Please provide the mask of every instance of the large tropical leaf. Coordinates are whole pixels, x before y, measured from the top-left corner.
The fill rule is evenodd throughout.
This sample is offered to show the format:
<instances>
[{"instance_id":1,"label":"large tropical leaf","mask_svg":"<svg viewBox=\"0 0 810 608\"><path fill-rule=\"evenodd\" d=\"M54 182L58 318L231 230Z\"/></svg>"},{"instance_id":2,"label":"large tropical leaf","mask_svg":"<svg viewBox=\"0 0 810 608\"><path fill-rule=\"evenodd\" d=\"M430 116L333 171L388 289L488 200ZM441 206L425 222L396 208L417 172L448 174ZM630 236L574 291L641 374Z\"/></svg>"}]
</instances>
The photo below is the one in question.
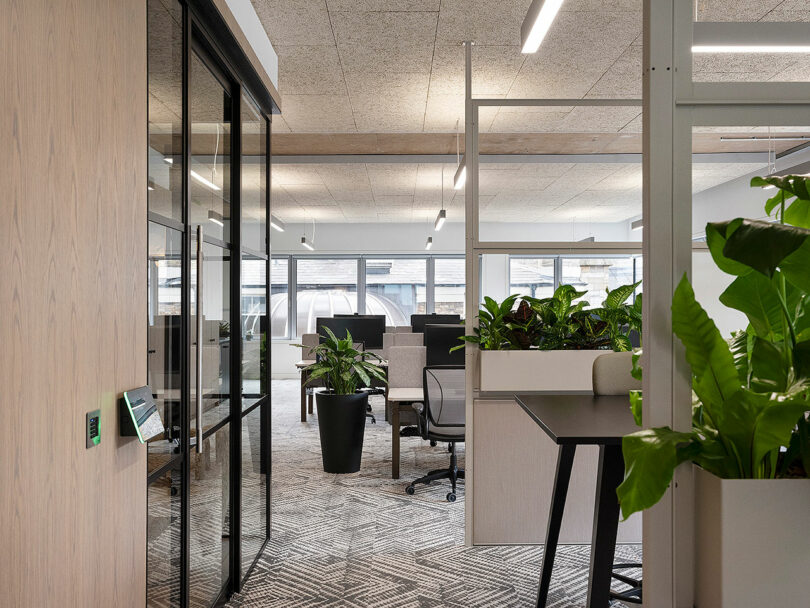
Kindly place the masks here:
<instances>
[{"instance_id":1,"label":"large tropical leaf","mask_svg":"<svg viewBox=\"0 0 810 608\"><path fill-rule=\"evenodd\" d=\"M790 387L792 362L786 351L791 346L785 342L774 342L754 336L750 360L751 366L751 374L750 381L752 390L763 393L770 392L786 392Z\"/></svg>"},{"instance_id":2,"label":"large tropical leaf","mask_svg":"<svg viewBox=\"0 0 810 608\"><path fill-rule=\"evenodd\" d=\"M810 235L810 230L758 220L743 219L736 229L726 235L727 239L722 253L725 257L746 265L770 277L782 261L804 244ZM730 225L738 219L731 222L724 222L713 224L721 232L726 233L720 227L724 225Z\"/></svg>"},{"instance_id":3,"label":"large tropical leaf","mask_svg":"<svg viewBox=\"0 0 810 608\"><path fill-rule=\"evenodd\" d=\"M727 223L719 224L708 223L706 227L706 234L707 242L710 252L715 263L722 271L732 275L743 275L752 271L751 267L727 258L723 252L727 242L728 235L732 234L739 226L743 220L739 218Z\"/></svg>"},{"instance_id":4,"label":"large tropical leaf","mask_svg":"<svg viewBox=\"0 0 810 608\"><path fill-rule=\"evenodd\" d=\"M797 199L785 210L784 219L785 222L794 226L805 228L810 228L810 200Z\"/></svg>"},{"instance_id":5,"label":"large tropical leaf","mask_svg":"<svg viewBox=\"0 0 810 608\"><path fill-rule=\"evenodd\" d=\"M748 318L757 335L774 341L781 339L789 333L788 322L784 315L777 283L775 279L771 279L760 273L750 273L736 278L720 296L721 303L744 313Z\"/></svg>"},{"instance_id":6,"label":"large tropical leaf","mask_svg":"<svg viewBox=\"0 0 810 608\"><path fill-rule=\"evenodd\" d=\"M763 459L770 452L789 445L793 430L799 420L806 412L810 411L810 402L803 399L794 399L783 401L772 401L762 410L756 422L753 435L753 465L756 475L757 469L761 470Z\"/></svg>"},{"instance_id":7,"label":"large tropical leaf","mask_svg":"<svg viewBox=\"0 0 810 608\"><path fill-rule=\"evenodd\" d=\"M633 416L635 424L640 427L642 426L642 415L643 399L642 392L638 390L632 390L629 392L631 412Z\"/></svg>"},{"instance_id":8,"label":"large tropical leaf","mask_svg":"<svg viewBox=\"0 0 810 608\"><path fill-rule=\"evenodd\" d=\"M780 268L786 279L790 284L800 289L806 293L810 293L810 238L808 238L798 249L781 261ZM810 236L810 230L805 232Z\"/></svg>"},{"instance_id":9,"label":"large tropical leaf","mask_svg":"<svg viewBox=\"0 0 810 608\"><path fill-rule=\"evenodd\" d=\"M704 394L697 394L708 408L713 418L720 412L711 411L741 388L740 382L730 349L715 325L706 312L695 299L694 292L685 275L673 294L672 313L673 331L686 347L686 358L691 367L695 382L696 390L700 389Z\"/></svg>"},{"instance_id":10,"label":"large tropical leaf","mask_svg":"<svg viewBox=\"0 0 810 608\"><path fill-rule=\"evenodd\" d=\"M634 513L651 507L660 500L672 480L674 469L684 460L686 447L692 440L692 433L676 432L664 427L638 431L623 438L622 447L625 463L625 478L617 489L617 496L621 505L622 514L625 519Z\"/></svg>"}]
</instances>

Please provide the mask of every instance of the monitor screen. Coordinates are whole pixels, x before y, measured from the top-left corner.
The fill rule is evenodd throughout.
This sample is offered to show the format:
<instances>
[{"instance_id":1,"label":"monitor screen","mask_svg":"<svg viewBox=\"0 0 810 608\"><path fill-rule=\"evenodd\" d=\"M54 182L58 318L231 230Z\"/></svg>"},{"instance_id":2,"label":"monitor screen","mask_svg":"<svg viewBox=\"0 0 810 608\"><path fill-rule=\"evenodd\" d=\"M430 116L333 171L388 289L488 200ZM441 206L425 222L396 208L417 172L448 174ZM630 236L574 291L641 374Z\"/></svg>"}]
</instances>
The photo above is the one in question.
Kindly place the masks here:
<instances>
[{"instance_id":1,"label":"monitor screen","mask_svg":"<svg viewBox=\"0 0 810 608\"><path fill-rule=\"evenodd\" d=\"M465 365L465 353L463 348L450 353L450 349L456 346L464 344L459 338L464 335L465 329L463 325L429 324L424 326L424 342L426 349L426 366L449 365Z\"/></svg>"},{"instance_id":2,"label":"monitor screen","mask_svg":"<svg viewBox=\"0 0 810 608\"><path fill-rule=\"evenodd\" d=\"M423 333L426 324L460 324L461 320L460 315L456 314L411 314L411 325L413 333Z\"/></svg>"},{"instance_id":3,"label":"monitor screen","mask_svg":"<svg viewBox=\"0 0 810 608\"><path fill-rule=\"evenodd\" d=\"M383 345L383 334L385 330L385 315L376 315L367 317L351 315L343 317L317 317L316 328L322 342L325 334L322 328L327 327L339 338L345 338L348 329L354 341L363 343L365 349L380 349Z\"/></svg>"}]
</instances>

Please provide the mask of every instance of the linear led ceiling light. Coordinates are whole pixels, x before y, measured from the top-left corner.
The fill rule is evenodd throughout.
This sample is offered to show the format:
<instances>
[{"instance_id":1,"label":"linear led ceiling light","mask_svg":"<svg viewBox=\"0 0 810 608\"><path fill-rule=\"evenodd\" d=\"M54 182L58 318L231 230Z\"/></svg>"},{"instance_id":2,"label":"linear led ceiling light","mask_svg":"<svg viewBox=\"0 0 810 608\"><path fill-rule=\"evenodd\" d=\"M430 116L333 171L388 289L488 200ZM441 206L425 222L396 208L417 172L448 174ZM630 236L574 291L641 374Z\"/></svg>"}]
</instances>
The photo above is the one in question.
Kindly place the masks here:
<instances>
[{"instance_id":1,"label":"linear led ceiling light","mask_svg":"<svg viewBox=\"0 0 810 608\"><path fill-rule=\"evenodd\" d=\"M306 237L302 235L301 240L301 244L302 246L310 251L315 251L314 244L307 242L307 241Z\"/></svg>"},{"instance_id":2,"label":"linear led ceiling light","mask_svg":"<svg viewBox=\"0 0 810 608\"><path fill-rule=\"evenodd\" d=\"M223 216L219 213L213 210L208 210L208 220L224 228Z\"/></svg>"},{"instance_id":3,"label":"linear led ceiling light","mask_svg":"<svg viewBox=\"0 0 810 608\"><path fill-rule=\"evenodd\" d=\"M528 10L521 27L521 37L522 53L535 53L543 41L563 3L563 0L533 0Z\"/></svg>"},{"instance_id":4,"label":"linear led ceiling light","mask_svg":"<svg viewBox=\"0 0 810 608\"><path fill-rule=\"evenodd\" d=\"M631 230L641 230L643 227L643 219L639 219L634 221L631 223Z\"/></svg>"},{"instance_id":5,"label":"linear led ceiling light","mask_svg":"<svg viewBox=\"0 0 810 608\"><path fill-rule=\"evenodd\" d=\"M434 227L436 231L440 231L446 220L446 210L441 209L435 221Z\"/></svg>"},{"instance_id":6,"label":"linear led ceiling light","mask_svg":"<svg viewBox=\"0 0 810 608\"><path fill-rule=\"evenodd\" d=\"M271 214L271 218L270 221L271 227L277 231L281 232L285 232L285 224L275 216Z\"/></svg>"},{"instance_id":7,"label":"linear led ceiling light","mask_svg":"<svg viewBox=\"0 0 810 608\"><path fill-rule=\"evenodd\" d=\"M807 23L721 22L695 22L693 28L693 40L692 53L810 53L810 27Z\"/></svg>"},{"instance_id":8,"label":"linear led ceiling light","mask_svg":"<svg viewBox=\"0 0 810 608\"><path fill-rule=\"evenodd\" d=\"M431 236L428 236L427 239L425 247L425 250L429 250L431 249L433 244L433 240Z\"/></svg>"}]
</instances>

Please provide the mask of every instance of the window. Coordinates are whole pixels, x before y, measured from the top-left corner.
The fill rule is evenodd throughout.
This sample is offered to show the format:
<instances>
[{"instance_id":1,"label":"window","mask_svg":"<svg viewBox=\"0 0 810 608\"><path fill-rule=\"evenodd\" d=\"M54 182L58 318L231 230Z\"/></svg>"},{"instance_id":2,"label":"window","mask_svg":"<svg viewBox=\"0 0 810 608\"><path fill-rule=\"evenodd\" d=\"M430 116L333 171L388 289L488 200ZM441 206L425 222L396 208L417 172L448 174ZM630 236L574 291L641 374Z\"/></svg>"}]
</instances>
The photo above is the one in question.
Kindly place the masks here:
<instances>
[{"instance_id":1,"label":"window","mask_svg":"<svg viewBox=\"0 0 810 608\"><path fill-rule=\"evenodd\" d=\"M357 295L358 264L357 259L336 259L302 258L296 260L296 277L297 334L315 333L317 317L329 317L335 314L348 314L358 312Z\"/></svg>"},{"instance_id":2,"label":"window","mask_svg":"<svg viewBox=\"0 0 810 608\"><path fill-rule=\"evenodd\" d=\"M634 257L610 258L564 258L562 260L562 269L561 284L570 284L580 291L587 291L584 299L588 301L591 307L600 307L606 296L606 289L613 289L619 286L634 282Z\"/></svg>"},{"instance_id":3,"label":"window","mask_svg":"<svg viewBox=\"0 0 810 608\"><path fill-rule=\"evenodd\" d=\"M288 337L290 335L288 323L288 291L289 283L288 278L289 262L287 258L271 258L271 303L270 307L271 317L271 338L275 339Z\"/></svg>"},{"instance_id":4,"label":"window","mask_svg":"<svg viewBox=\"0 0 810 608\"><path fill-rule=\"evenodd\" d=\"M541 298L549 297L553 294L555 286L555 258L533 258L511 257L509 268L510 284L509 293Z\"/></svg>"},{"instance_id":5,"label":"window","mask_svg":"<svg viewBox=\"0 0 810 608\"><path fill-rule=\"evenodd\" d=\"M440 314L459 314L463 319L465 315L465 258L437 258L433 261L435 265L434 276L434 312Z\"/></svg>"},{"instance_id":6,"label":"window","mask_svg":"<svg viewBox=\"0 0 810 608\"><path fill-rule=\"evenodd\" d=\"M366 314L386 314L386 325L398 326L409 325L411 314L424 314L426 310L426 281L427 259L390 258L386 259L366 259Z\"/></svg>"}]
</instances>

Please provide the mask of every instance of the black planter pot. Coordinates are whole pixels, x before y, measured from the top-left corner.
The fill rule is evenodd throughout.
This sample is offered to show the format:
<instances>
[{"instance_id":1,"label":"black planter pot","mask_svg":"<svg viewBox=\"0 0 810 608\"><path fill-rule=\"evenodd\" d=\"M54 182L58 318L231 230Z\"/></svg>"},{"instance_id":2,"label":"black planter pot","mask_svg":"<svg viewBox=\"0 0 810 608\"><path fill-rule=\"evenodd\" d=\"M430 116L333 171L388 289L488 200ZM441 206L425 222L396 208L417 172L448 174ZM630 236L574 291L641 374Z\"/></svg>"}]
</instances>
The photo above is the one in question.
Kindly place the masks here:
<instances>
[{"instance_id":1,"label":"black planter pot","mask_svg":"<svg viewBox=\"0 0 810 608\"><path fill-rule=\"evenodd\" d=\"M353 473L360 470L368 396L364 393L345 395L336 395L319 391L316 395L317 411L324 472L330 473Z\"/></svg>"}]
</instances>

